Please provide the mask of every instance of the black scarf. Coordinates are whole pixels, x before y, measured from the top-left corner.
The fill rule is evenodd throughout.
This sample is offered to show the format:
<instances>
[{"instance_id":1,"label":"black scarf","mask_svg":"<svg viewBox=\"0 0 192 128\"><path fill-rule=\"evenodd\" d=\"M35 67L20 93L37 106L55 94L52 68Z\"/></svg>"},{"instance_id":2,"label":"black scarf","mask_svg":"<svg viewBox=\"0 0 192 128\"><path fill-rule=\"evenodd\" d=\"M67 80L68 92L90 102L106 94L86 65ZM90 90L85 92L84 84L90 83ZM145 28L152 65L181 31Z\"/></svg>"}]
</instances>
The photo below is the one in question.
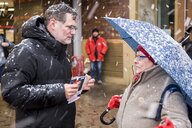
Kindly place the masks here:
<instances>
[{"instance_id":1,"label":"black scarf","mask_svg":"<svg viewBox=\"0 0 192 128\"><path fill-rule=\"evenodd\" d=\"M96 46L95 49L95 54L96 60L98 58L98 54L96 42L98 40L98 36L94 37L93 35L93 39Z\"/></svg>"}]
</instances>

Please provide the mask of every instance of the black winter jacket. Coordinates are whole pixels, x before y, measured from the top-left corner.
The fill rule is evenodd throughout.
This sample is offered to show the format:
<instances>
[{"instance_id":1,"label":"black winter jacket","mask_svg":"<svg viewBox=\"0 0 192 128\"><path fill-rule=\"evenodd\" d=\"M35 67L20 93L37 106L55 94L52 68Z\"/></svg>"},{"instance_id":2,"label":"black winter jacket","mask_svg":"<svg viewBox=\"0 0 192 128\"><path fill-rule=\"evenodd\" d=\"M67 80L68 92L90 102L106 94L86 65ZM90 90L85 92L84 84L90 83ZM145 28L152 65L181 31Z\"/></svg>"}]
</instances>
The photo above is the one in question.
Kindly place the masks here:
<instances>
[{"instance_id":1,"label":"black winter jacket","mask_svg":"<svg viewBox=\"0 0 192 128\"><path fill-rule=\"evenodd\" d=\"M8 58L3 75L1 80L2 86L2 95L4 100L16 108L16 127L21 128L25 127L40 128L73 128L75 123L75 114L76 112L75 103L68 104L65 96L64 89L64 84L69 83L71 76L71 67L69 59L67 58L66 51L67 46L62 44L58 42L49 34L44 25L44 21L42 17L36 16L28 20L22 27L22 35L24 39L20 44L15 47Z\"/></svg>"}]
</instances>

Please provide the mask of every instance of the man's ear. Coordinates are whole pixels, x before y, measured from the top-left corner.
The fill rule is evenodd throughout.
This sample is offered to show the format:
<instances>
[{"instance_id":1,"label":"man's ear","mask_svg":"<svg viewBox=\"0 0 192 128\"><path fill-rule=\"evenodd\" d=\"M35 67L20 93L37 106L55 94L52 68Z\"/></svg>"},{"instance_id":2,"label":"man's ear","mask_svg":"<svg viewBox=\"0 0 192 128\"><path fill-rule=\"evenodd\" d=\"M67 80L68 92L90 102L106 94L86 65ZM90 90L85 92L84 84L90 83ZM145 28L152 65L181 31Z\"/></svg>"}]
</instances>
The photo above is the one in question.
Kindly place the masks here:
<instances>
[{"instance_id":1,"label":"man's ear","mask_svg":"<svg viewBox=\"0 0 192 128\"><path fill-rule=\"evenodd\" d=\"M51 19L50 20L48 24L48 28L52 30L54 30L56 26L57 21L53 18Z\"/></svg>"}]
</instances>

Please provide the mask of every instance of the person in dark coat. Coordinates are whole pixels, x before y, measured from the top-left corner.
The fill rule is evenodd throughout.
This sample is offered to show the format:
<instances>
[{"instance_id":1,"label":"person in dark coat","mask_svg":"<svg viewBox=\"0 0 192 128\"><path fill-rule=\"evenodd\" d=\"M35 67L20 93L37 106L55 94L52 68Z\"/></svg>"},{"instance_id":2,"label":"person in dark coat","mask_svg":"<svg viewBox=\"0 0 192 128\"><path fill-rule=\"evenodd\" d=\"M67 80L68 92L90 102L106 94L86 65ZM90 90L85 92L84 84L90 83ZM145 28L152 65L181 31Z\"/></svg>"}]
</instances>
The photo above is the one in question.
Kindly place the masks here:
<instances>
[{"instance_id":1,"label":"person in dark coat","mask_svg":"<svg viewBox=\"0 0 192 128\"><path fill-rule=\"evenodd\" d=\"M27 21L22 25L22 34L23 38L24 38L20 44L16 45L12 52L11 52L7 62L5 68L2 78L2 95L4 100L12 106L16 107L16 127L19 128L74 128L75 122L76 107L74 102L69 104L67 100L73 96L77 92L80 81L70 85L71 75L71 66L70 61L66 53L67 45L71 43L73 37L76 31L76 19L77 15L76 11L64 3L64 2L50 6L45 12L44 17L40 16L34 16ZM88 81L84 85L84 90L89 90L94 84L94 80L90 76L86 76Z\"/></svg>"},{"instance_id":2,"label":"person in dark coat","mask_svg":"<svg viewBox=\"0 0 192 128\"><path fill-rule=\"evenodd\" d=\"M191 26L186 30L185 35L185 37L180 41L182 46L182 48L183 46L185 50L189 57L192 59L192 26Z\"/></svg>"},{"instance_id":3,"label":"person in dark coat","mask_svg":"<svg viewBox=\"0 0 192 128\"><path fill-rule=\"evenodd\" d=\"M4 68L5 64L7 60L8 54L9 56L9 50L10 52L13 47L14 47L14 43L11 42L6 39L4 34L0 34L0 77L2 74L2 72Z\"/></svg>"}]
</instances>

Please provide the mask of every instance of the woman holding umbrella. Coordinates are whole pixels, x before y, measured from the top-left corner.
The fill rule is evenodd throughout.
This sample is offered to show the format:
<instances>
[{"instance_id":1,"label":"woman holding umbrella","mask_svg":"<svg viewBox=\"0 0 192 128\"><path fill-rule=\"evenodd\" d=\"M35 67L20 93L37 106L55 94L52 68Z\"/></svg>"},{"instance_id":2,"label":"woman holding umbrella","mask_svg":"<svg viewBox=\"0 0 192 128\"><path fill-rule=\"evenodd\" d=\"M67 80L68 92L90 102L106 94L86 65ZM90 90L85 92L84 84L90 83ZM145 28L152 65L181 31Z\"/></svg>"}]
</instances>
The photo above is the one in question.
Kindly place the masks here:
<instances>
[{"instance_id":1,"label":"woman holding umbrella","mask_svg":"<svg viewBox=\"0 0 192 128\"><path fill-rule=\"evenodd\" d=\"M160 66L156 64L154 60L142 46L138 44L135 60L134 58L135 70L136 74L133 81L131 85L127 87L125 91L120 100L116 100L114 105L118 106L119 101L120 105L117 115L117 120L118 128L191 128L191 124L188 115L188 111L182 95L180 92L176 91L165 97L162 107L159 120L156 118L157 112L159 105L159 101L163 92L168 85L173 84L177 84ZM114 100L110 100L110 102L114 102Z\"/></svg>"}]
</instances>

